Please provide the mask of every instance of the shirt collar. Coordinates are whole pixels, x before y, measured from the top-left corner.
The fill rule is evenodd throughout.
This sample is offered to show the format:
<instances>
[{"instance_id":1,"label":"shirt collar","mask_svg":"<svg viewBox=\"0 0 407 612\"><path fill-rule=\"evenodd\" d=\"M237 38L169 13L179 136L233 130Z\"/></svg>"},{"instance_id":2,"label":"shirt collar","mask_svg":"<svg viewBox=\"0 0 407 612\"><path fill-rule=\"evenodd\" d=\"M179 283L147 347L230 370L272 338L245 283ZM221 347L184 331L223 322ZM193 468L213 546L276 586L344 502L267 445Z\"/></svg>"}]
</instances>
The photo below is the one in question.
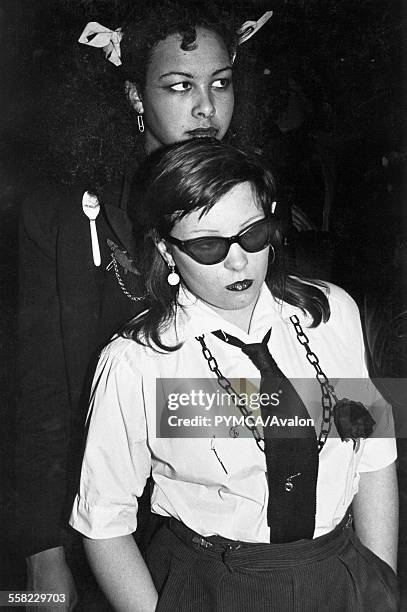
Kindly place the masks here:
<instances>
[{"instance_id":1,"label":"shirt collar","mask_svg":"<svg viewBox=\"0 0 407 612\"><path fill-rule=\"evenodd\" d=\"M170 334L172 341L183 342L193 337L219 329L236 336L247 342L261 341L266 331L274 325L284 323L293 315L297 316L302 323L307 324L311 319L299 308L274 297L265 283L263 283L258 300L254 309L249 333L245 332L233 324L225 320L219 313L193 294L184 286L180 287L177 303L175 326L176 333L170 330L164 335Z\"/></svg>"}]
</instances>

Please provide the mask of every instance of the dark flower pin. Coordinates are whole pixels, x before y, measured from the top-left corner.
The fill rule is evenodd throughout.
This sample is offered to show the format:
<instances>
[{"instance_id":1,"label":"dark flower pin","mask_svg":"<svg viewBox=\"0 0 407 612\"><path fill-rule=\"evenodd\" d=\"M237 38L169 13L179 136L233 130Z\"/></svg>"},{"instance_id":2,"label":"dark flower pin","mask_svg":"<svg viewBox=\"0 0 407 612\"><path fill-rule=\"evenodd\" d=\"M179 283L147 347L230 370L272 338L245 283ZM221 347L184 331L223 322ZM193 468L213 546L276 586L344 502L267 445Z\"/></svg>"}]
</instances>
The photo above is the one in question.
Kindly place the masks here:
<instances>
[{"instance_id":1,"label":"dark flower pin","mask_svg":"<svg viewBox=\"0 0 407 612\"><path fill-rule=\"evenodd\" d=\"M347 398L343 398L337 402L333 409L335 426L342 441L347 441L352 440L354 449L355 449L358 439L367 439L371 434L375 425L375 421L362 403Z\"/></svg>"}]
</instances>

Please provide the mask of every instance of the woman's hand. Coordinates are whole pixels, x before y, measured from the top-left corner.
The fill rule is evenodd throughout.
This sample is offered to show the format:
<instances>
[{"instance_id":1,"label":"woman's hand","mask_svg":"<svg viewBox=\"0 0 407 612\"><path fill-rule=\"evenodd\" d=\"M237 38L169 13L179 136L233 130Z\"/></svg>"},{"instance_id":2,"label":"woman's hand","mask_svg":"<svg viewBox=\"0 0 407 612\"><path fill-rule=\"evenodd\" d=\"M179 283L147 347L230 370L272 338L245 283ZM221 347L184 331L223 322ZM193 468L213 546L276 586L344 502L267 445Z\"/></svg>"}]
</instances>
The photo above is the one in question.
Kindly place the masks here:
<instances>
[{"instance_id":1,"label":"woman's hand","mask_svg":"<svg viewBox=\"0 0 407 612\"><path fill-rule=\"evenodd\" d=\"M396 573L397 563L398 519L398 489L396 468L394 463L378 471L361 473L358 492L353 501L353 507L356 532L362 543L388 564Z\"/></svg>"},{"instance_id":2,"label":"woman's hand","mask_svg":"<svg viewBox=\"0 0 407 612\"><path fill-rule=\"evenodd\" d=\"M71 612L74 608L78 600L77 593L71 571L65 560L65 555L63 547L52 548L38 553L27 558L27 590L43 593L53 593L65 596L65 604L58 603L56 606L48 605L45 607L27 607L26 610L38 611L43 610L47 612Z\"/></svg>"}]
</instances>

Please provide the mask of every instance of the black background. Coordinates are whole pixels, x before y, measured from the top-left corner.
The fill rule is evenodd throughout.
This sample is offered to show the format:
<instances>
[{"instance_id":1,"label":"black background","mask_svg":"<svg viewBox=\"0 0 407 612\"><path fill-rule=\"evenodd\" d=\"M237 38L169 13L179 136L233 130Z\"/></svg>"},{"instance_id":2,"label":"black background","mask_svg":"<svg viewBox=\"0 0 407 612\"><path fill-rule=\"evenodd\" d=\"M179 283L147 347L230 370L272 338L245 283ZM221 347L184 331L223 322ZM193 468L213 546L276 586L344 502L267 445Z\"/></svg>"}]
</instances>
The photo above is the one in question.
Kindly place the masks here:
<instances>
[{"instance_id":1,"label":"black background","mask_svg":"<svg viewBox=\"0 0 407 612\"><path fill-rule=\"evenodd\" d=\"M327 277L348 289L363 307L364 293L399 286L406 271L407 252L406 231L406 148L404 112L405 52L407 4L397 0L295 0L260 2L254 0L241 3L242 20L259 18L263 11L272 8L275 15L262 31L239 50L236 66L237 104L229 139L244 147L254 149L268 160L279 176L281 197L304 210L319 230L321 226L324 178L331 191L329 233L316 246L305 269ZM12 518L15 374L15 317L17 293L17 222L20 205L38 178L48 177L66 182L103 175L113 178L129 154L128 134L135 137L134 118L114 109L116 99L102 86L107 73L101 74L98 88L89 88L90 79L95 77L91 56L84 54L76 40L87 21L96 20L114 29L127 9L125 0L0 0L0 100L0 301L0 365L1 403L0 426L4 441L1 446L1 526ZM0 542L4 563L2 589L24 588L23 564L8 551L6 528ZM403 585L406 581L406 530L402 526L400 544L400 572ZM315 245L313 232L296 237L298 254ZM401 481L402 507L401 525L406 524L406 483ZM407 454L402 443L400 447L400 474L407 474ZM399 364L398 375L406 375L406 362ZM400 298L407 309L405 295Z\"/></svg>"}]
</instances>

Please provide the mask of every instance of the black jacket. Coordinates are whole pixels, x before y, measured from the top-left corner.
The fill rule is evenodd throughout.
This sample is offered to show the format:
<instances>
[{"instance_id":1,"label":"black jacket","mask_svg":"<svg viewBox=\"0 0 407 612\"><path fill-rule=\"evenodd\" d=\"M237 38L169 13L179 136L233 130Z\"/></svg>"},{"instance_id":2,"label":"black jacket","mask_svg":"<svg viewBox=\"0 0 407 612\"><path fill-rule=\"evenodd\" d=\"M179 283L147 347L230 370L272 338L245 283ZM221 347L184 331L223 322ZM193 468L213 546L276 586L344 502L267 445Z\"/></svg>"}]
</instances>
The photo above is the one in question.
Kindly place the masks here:
<instances>
[{"instance_id":1,"label":"black jacket","mask_svg":"<svg viewBox=\"0 0 407 612\"><path fill-rule=\"evenodd\" d=\"M20 250L19 369L19 391L17 407L16 475L17 497L15 540L20 553L25 556L64 544L68 518L77 481L84 435L84 421L86 416L89 384L99 349L121 325L141 310L141 304L130 300L119 287L113 269L105 270L111 260L111 250L106 242L108 238L131 251L131 229L125 213L127 189L109 189L100 194L101 212L96 221L102 260L100 268L93 264L89 222L82 210L83 189L46 189L38 192L24 204L21 219Z\"/></svg>"}]
</instances>

